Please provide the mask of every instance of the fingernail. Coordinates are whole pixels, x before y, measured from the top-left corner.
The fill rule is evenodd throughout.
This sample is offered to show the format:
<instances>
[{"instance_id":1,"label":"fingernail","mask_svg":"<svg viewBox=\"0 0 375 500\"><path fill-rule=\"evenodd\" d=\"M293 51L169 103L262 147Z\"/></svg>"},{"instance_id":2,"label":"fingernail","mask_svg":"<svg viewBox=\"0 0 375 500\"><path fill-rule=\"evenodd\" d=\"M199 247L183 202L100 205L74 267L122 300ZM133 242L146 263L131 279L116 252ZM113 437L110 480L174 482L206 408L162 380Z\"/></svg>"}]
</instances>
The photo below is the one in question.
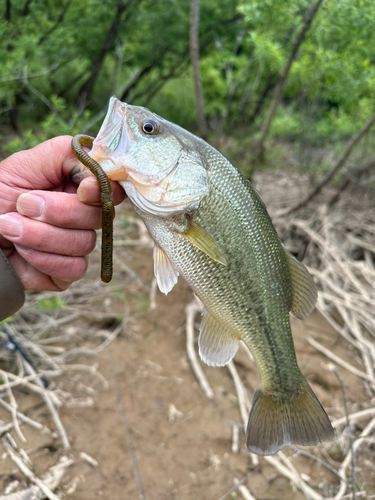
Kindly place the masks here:
<instances>
[{"instance_id":1,"label":"fingernail","mask_svg":"<svg viewBox=\"0 0 375 500\"><path fill-rule=\"evenodd\" d=\"M21 214L33 218L37 218L41 216L45 205L45 200L39 196L32 194L24 193L18 197L17 204L17 211Z\"/></svg>"},{"instance_id":2,"label":"fingernail","mask_svg":"<svg viewBox=\"0 0 375 500\"><path fill-rule=\"evenodd\" d=\"M90 196L90 190L91 192L94 185L94 193L96 194L98 188L98 184L97 180L93 177L89 177L85 178L84 182L81 183L77 191L77 196L79 201L83 202L92 201L92 196ZM93 200L96 201L96 199Z\"/></svg>"},{"instance_id":3,"label":"fingernail","mask_svg":"<svg viewBox=\"0 0 375 500\"><path fill-rule=\"evenodd\" d=\"M82 202L86 202L87 200L87 198L82 195L80 191L77 191L77 194L78 200Z\"/></svg>"},{"instance_id":4,"label":"fingernail","mask_svg":"<svg viewBox=\"0 0 375 500\"><path fill-rule=\"evenodd\" d=\"M23 223L21 219L16 216L7 214L0 216L0 234L7 238L7 237L16 238L21 236L23 229Z\"/></svg>"}]
</instances>

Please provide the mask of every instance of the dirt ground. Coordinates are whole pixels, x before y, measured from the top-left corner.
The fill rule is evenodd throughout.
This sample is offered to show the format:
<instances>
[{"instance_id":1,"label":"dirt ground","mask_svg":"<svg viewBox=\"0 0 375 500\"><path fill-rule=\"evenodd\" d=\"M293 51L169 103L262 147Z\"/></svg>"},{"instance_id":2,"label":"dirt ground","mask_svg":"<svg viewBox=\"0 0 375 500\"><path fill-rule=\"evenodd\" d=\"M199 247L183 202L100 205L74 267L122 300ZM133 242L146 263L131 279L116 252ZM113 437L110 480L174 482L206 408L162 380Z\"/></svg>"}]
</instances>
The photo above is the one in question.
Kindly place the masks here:
<instances>
[{"instance_id":1,"label":"dirt ground","mask_svg":"<svg viewBox=\"0 0 375 500\"><path fill-rule=\"evenodd\" d=\"M156 294L156 309L150 310L150 287L153 276L152 249L147 247L117 245L116 255L123 253L125 263L138 275L128 287L122 270L115 266L115 279L113 284L100 286L105 290L105 299L91 300L93 309L113 312L126 319L122 331L110 346L93 359L83 356L74 359L74 363L98 364L99 370L108 383L108 387L91 394L92 404L84 407L63 407L59 413L71 444L71 450L64 450L57 435L22 427L29 442L23 445L34 465L35 474L40 477L65 454L74 458L74 463L65 474L60 487L65 497L80 500L103 498L114 500L146 498L150 500L195 499L219 500L234 484L234 478L241 479L254 469L253 474L245 484L256 500L302 500L306 496L293 489L289 481L261 458L259 466L255 467L245 447L245 434L240 430L240 453L232 453L232 421L241 422L236 392L227 368L212 368L202 365L215 396L210 402L199 387L186 357L185 309L194 297L187 284L181 280L169 295ZM340 357L361 369L354 350L330 326L318 312L314 312L305 322L292 318L292 329L299 366L331 418L343 417L343 394L337 379L327 367L327 359L307 343L307 336L311 336ZM322 489L328 499L340 483L338 477L314 461L300 455L291 461L295 467L309 477L309 486ZM369 397L360 379L344 370L339 370L347 387L351 412L365 408ZM37 396L21 393L17 397L22 412L54 429L49 412ZM235 358L235 364L248 391L251 400L259 380L256 368L242 348ZM0 492L4 492L9 484L16 479L27 485L21 474L4 454L0 459ZM307 451L317 453L318 448L322 458L337 469L344 455L342 442L336 441ZM63 328L79 329L102 329L113 330L117 320L100 321L86 316ZM99 252L94 252L92 266L85 280L89 284L97 281ZM375 490L375 468L367 467L359 478ZM83 451L99 462L94 468L80 457ZM125 204L118 215L118 220L126 221L129 208ZM242 497L238 491L229 495L232 499ZM67 390L67 382L62 379L58 383ZM127 427L130 431L132 445L127 440ZM293 450L286 448L285 455L293 456ZM140 470L135 467L132 446ZM371 460L370 450L363 460ZM4 419L4 410L0 409L0 419Z\"/></svg>"}]
</instances>

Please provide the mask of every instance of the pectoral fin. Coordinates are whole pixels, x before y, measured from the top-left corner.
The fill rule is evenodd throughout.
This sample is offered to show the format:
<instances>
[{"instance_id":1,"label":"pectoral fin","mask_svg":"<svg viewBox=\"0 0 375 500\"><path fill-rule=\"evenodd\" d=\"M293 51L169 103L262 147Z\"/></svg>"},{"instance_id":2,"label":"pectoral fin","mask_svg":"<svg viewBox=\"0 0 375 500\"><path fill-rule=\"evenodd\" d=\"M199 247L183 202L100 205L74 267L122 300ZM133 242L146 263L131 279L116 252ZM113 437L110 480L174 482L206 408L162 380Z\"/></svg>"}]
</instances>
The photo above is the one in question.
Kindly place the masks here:
<instances>
[{"instance_id":1,"label":"pectoral fin","mask_svg":"<svg viewBox=\"0 0 375 500\"><path fill-rule=\"evenodd\" d=\"M224 253L212 236L209 235L203 228L193 221L191 221L188 231L180 233L182 236L203 252L209 257L214 260L226 266L226 259Z\"/></svg>"},{"instance_id":2,"label":"pectoral fin","mask_svg":"<svg viewBox=\"0 0 375 500\"><path fill-rule=\"evenodd\" d=\"M177 282L179 274L170 261L166 254L159 246L155 244L154 249L154 273L157 280L158 286L161 292L165 294L168 294Z\"/></svg>"},{"instance_id":3,"label":"pectoral fin","mask_svg":"<svg viewBox=\"0 0 375 500\"><path fill-rule=\"evenodd\" d=\"M219 321L211 314L206 310L204 310L200 329L200 333L198 341L200 358L210 366L223 366L230 362L236 353L239 347L239 340L224 329Z\"/></svg>"},{"instance_id":4,"label":"pectoral fin","mask_svg":"<svg viewBox=\"0 0 375 500\"><path fill-rule=\"evenodd\" d=\"M293 296L290 312L299 319L303 320L311 313L315 306L317 299L317 288L311 276L305 266L300 262L289 252L285 250L287 257L292 280Z\"/></svg>"}]
</instances>

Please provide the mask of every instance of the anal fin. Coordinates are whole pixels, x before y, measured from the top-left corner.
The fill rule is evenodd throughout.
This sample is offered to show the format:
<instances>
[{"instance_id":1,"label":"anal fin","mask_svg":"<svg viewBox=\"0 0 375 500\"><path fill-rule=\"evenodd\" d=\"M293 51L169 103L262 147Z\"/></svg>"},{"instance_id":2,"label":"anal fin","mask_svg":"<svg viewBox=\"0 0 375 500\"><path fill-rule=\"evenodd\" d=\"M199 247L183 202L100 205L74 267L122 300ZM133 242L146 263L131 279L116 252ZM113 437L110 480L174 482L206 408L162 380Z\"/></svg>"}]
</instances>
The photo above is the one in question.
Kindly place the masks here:
<instances>
[{"instance_id":1,"label":"anal fin","mask_svg":"<svg viewBox=\"0 0 375 500\"><path fill-rule=\"evenodd\" d=\"M173 266L165 252L155 243L154 250L154 273L157 280L158 287L163 294L168 294L177 282L178 280L179 273Z\"/></svg>"},{"instance_id":2,"label":"anal fin","mask_svg":"<svg viewBox=\"0 0 375 500\"><path fill-rule=\"evenodd\" d=\"M224 253L212 236L206 231L198 224L191 220L188 231L180 233L183 237L203 252L209 257L214 260L226 266L226 258Z\"/></svg>"},{"instance_id":3,"label":"anal fin","mask_svg":"<svg viewBox=\"0 0 375 500\"><path fill-rule=\"evenodd\" d=\"M219 321L211 314L206 310L204 310L200 329L200 333L198 341L200 358L210 366L223 366L230 362L236 353L239 347L239 339L235 337L224 329Z\"/></svg>"}]
</instances>

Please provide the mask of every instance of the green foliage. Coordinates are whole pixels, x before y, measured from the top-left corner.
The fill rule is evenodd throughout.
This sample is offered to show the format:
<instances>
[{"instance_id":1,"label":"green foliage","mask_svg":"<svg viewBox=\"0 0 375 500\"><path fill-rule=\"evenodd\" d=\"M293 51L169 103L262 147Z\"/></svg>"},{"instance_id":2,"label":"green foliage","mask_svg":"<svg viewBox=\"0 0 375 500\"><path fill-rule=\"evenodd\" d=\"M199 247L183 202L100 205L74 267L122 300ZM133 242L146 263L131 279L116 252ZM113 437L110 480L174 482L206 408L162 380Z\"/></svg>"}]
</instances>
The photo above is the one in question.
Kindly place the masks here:
<instances>
[{"instance_id":1,"label":"green foliage","mask_svg":"<svg viewBox=\"0 0 375 500\"><path fill-rule=\"evenodd\" d=\"M195 104L193 80L190 71L178 78L174 79L167 82L157 95L150 102L149 107L156 113L173 122L180 123L189 130L196 133L196 123Z\"/></svg>"},{"instance_id":2,"label":"green foliage","mask_svg":"<svg viewBox=\"0 0 375 500\"><path fill-rule=\"evenodd\" d=\"M114 94L125 101L149 107L157 113L197 133L194 88L189 58L189 3L178 0L131 0L123 12L119 11L120 0L96 0L61 2L54 0L12 0L10 20L5 19L5 1L0 12L0 59L2 63L0 83L1 142L5 155L29 147L56 135L73 134L84 131L95 134L100 125L109 97ZM271 135L276 139L328 144L345 141L360 129L373 111L375 80L375 33L373 27L375 16L375 2L368 0L324 0L292 65L283 94L283 98L272 124ZM246 146L259 132L275 86L301 29L308 6L312 6L312 0L200 0L200 60L205 102L205 109L211 133L235 136ZM92 78L93 88L86 102L81 92ZM10 128L18 134L8 139Z\"/></svg>"},{"instance_id":3,"label":"green foliage","mask_svg":"<svg viewBox=\"0 0 375 500\"><path fill-rule=\"evenodd\" d=\"M295 138L299 135L301 128L300 120L300 116L298 113L294 113L292 107L287 108L285 107L280 107L273 121L272 131L274 137L281 138Z\"/></svg>"},{"instance_id":4,"label":"green foliage","mask_svg":"<svg viewBox=\"0 0 375 500\"><path fill-rule=\"evenodd\" d=\"M40 299L38 302L38 307L46 311L49 311L61 309L65 306L65 302L59 297L51 297L53 298L45 299Z\"/></svg>"}]
</instances>

